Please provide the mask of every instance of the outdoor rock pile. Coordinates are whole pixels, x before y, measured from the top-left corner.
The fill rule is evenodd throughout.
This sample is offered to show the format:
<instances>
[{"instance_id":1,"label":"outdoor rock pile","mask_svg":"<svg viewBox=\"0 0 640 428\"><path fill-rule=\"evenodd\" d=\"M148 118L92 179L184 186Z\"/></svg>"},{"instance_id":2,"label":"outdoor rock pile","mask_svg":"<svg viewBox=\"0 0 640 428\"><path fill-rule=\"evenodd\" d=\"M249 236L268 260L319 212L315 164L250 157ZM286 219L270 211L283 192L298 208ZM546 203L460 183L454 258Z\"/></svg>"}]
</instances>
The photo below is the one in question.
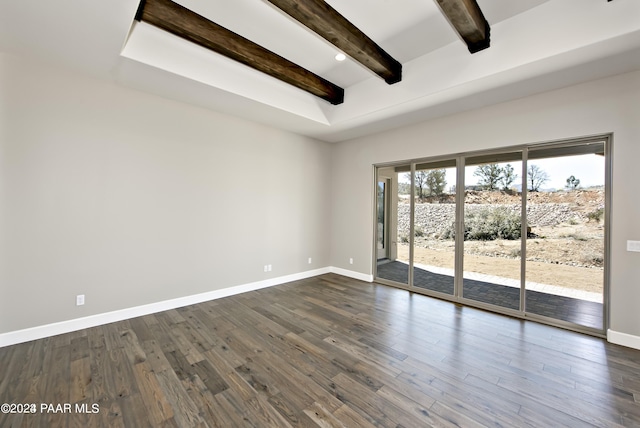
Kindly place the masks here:
<instances>
[{"instance_id":1,"label":"outdoor rock pile","mask_svg":"<svg viewBox=\"0 0 640 428\"><path fill-rule=\"evenodd\" d=\"M574 221L582 222L587 220L585 214L573 211L569 203L543 203L528 206L527 211L529 224L532 228L544 226L553 226ZM455 204L416 204L416 213L415 224L428 236L438 234L453 223L455 219ZM409 236L409 204L398 204L398 236ZM483 204L481 205L466 205L467 210L477 210L500 207L506 207L517 214L520 209L520 204Z\"/></svg>"}]
</instances>

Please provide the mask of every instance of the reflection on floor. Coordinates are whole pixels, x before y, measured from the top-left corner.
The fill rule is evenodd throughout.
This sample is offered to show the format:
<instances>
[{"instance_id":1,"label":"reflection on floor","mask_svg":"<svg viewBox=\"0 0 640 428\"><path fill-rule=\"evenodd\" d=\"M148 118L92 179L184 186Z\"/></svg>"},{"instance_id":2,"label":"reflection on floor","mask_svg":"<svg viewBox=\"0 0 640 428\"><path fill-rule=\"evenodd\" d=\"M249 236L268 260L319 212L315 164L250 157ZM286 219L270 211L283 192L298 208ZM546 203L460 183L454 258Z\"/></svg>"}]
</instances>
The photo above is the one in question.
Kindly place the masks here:
<instances>
[{"instance_id":1,"label":"reflection on floor","mask_svg":"<svg viewBox=\"0 0 640 428\"><path fill-rule=\"evenodd\" d=\"M603 325L603 304L536 291L527 290L526 295L527 312L554 318L593 328L602 329ZM512 287L464 278L463 297L477 301L517 310L519 309L520 289ZM454 291L454 280L452 276L435 273L422 269L414 268L414 286L451 295ZM377 265L377 277L405 284L408 284L408 264L396 261L381 264Z\"/></svg>"}]
</instances>

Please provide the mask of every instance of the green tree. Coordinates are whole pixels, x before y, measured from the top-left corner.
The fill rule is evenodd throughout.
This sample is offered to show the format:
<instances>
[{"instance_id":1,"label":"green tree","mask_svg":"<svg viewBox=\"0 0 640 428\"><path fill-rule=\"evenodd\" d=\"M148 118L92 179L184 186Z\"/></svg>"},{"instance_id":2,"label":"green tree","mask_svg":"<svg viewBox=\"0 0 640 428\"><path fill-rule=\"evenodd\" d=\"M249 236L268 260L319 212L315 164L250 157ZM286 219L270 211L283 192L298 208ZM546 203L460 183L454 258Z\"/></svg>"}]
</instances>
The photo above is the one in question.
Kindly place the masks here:
<instances>
[{"instance_id":1,"label":"green tree","mask_svg":"<svg viewBox=\"0 0 640 428\"><path fill-rule=\"evenodd\" d=\"M487 164L485 165L478 166L474 172L474 176L479 177L478 183L487 190L497 190L503 171L503 169L497 164Z\"/></svg>"},{"instance_id":2,"label":"green tree","mask_svg":"<svg viewBox=\"0 0 640 428\"><path fill-rule=\"evenodd\" d=\"M514 173L514 168L508 163L502 170L502 174L500 179L504 190L509 190L514 181L517 179L518 175Z\"/></svg>"},{"instance_id":3,"label":"green tree","mask_svg":"<svg viewBox=\"0 0 640 428\"><path fill-rule=\"evenodd\" d=\"M549 180L549 176L545 171L535 164L530 164L527 173L529 186L529 190L533 192L537 192L543 184Z\"/></svg>"},{"instance_id":4,"label":"green tree","mask_svg":"<svg viewBox=\"0 0 640 428\"><path fill-rule=\"evenodd\" d=\"M421 199L425 198L424 192L426 185L427 174L426 171L415 171L415 181L414 183L416 191L416 196ZM406 173L406 178L411 181L411 173Z\"/></svg>"},{"instance_id":5,"label":"green tree","mask_svg":"<svg viewBox=\"0 0 640 428\"><path fill-rule=\"evenodd\" d=\"M398 185L398 193L402 195L409 195L410 193L410 187L411 187L409 183L399 182Z\"/></svg>"},{"instance_id":6,"label":"green tree","mask_svg":"<svg viewBox=\"0 0 640 428\"><path fill-rule=\"evenodd\" d=\"M570 190L574 190L578 188L580 184L580 180L578 179L573 175L571 175L566 181L566 188Z\"/></svg>"},{"instance_id":7,"label":"green tree","mask_svg":"<svg viewBox=\"0 0 640 428\"><path fill-rule=\"evenodd\" d=\"M443 194L446 184L446 169L435 169L433 170L429 170L426 174L425 184L429 195L439 196Z\"/></svg>"}]
</instances>

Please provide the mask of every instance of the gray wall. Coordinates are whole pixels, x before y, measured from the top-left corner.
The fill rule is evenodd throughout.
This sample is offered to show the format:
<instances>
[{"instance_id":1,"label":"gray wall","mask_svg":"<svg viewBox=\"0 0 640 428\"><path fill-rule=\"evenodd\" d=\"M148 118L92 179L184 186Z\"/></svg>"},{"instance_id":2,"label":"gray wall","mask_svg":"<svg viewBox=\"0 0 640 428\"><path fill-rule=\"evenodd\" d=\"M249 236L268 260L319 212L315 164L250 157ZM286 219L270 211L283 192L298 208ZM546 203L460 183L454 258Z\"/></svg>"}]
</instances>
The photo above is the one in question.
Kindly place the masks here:
<instances>
[{"instance_id":1,"label":"gray wall","mask_svg":"<svg viewBox=\"0 0 640 428\"><path fill-rule=\"evenodd\" d=\"M372 274L373 234L373 164L378 163L611 132L615 132L612 237L612 330L640 336L640 254L625 252L626 239L640 240L640 202L637 197L637 161L640 157L640 72L613 77L436 120L331 146L317 141L13 57L0 54L0 333L122 309L333 265L365 274ZM87 305L75 307L76 294L86 294ZM263 264L273 264L273 272L263 273Z\"/></svg>"},{"instance_id":2,"label":"gray wall","mask_svg":"<svg viewBox=\"0 0 640 428\"><path fill-rule=\"evenodd\" d=\"M640 157L640 71L599 80L514 101L463 113L338 144L332 150L332 265L366 274L372 274L373 188L373 164L394 161L563 139L614 132L611 282L611 329L620 332L640 336L640 312L637 308L640 297L640 253L626 252L626 239L640 240L640 200L637 196L638 188L638 161ZM348 265L349 256L354 258L354 265Z\"/></svg>"},{"instance_id":3,"label":"gray wall","mask_svg":"<svg viewBox=\"0 0 640 428\"><path fill-rule=\"evenodd\" d=\"M304 137L150 95L6 55L0 58L0 333L122 309L329 266L330 145ZM75 295L86 294L86 306L75 307ZM263 265L272 264L273 272L263 273Z\"/></svg>"}]
</instances>

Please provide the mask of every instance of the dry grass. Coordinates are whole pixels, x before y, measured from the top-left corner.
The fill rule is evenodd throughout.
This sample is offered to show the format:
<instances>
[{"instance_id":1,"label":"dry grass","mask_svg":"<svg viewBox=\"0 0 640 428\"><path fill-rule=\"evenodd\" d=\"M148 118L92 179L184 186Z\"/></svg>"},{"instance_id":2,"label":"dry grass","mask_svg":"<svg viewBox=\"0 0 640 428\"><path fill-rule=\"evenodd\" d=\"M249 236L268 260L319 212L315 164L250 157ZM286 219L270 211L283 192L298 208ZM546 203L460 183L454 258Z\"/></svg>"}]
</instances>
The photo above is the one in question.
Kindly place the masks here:
<instances>
[{"instance_id":1,"label":"dry grass","mask_svg":"<svg viewBox=\"0 0 640 428\"><path fill-rule=\"evenodd\" d=\"M540 227L533 226L535 237L527 239L526 257L527 261L527 280L534 282L587 291L601 293L603 285L604 226L601 219L589 218L588 214L596 211L604 204L603 191L575 191L577 192L535 193L530 194L530 200L535 203L569 203L573 211L580 214L582 219L554 226ZM520 279L520 269L521 245L519 240L496 240L492 241L465 241L464 270L515 279ZM454 240L442 240L426 236L416 237L415 263L454 269ZM512 203L520 199L518 195L511 195L500 192L474 192L472 200L476 203ZM398 243L398 259L408 260L408 245Z\"/></svg>"}]
</instances>

